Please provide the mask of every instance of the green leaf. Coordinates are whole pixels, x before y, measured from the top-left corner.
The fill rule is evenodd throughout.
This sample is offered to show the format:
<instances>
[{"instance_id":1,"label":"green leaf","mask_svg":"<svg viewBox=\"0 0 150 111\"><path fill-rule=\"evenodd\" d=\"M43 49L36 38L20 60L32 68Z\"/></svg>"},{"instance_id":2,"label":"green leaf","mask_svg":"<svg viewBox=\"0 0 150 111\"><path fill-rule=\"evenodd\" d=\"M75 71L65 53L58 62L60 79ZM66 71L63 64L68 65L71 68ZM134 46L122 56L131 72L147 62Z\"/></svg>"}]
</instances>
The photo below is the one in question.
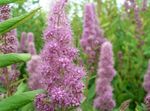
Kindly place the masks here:
<instances>
[{"instance_id":1,"label":"green leaf","mask_svg":"<svg viewBox=\"0 0 150 111\"><path fill-rule=\"evenodd\" d=\"M32 102L28 104L22 108L21 109L20 111L36 111L34 110L34 106L33 102Z\"/></svg>"},{"instance_id":2,"label":"green leaf","mask_svg":"<svg viewBox=\"0 0 150 111\"><path fill-rule=\"evenodd\" d=\"M0 23L0 34L3 34L11 30L24 23L32 17L40 8L38 8L34 10L29 13L27 13L18 17L12 18Z\"/></svg>"},{"instance_id":3,"label":"green leaf","mask_svg":"<svg viewBox=\"0 0 150 111\"><path fill-rule=\"evenodd\" d=\"M28 90L27 84L26 84L22 82L17 88L17 90L15 94L16 95L20 94Z\"/></svg>"},{"instance_id":4,"label":"green leaf","mask_svg":"<svg viewBox=\"0 0 150 111\"><path fill-rule=\"evenodd\" d=\"M87 99L85 100L84 101L81 105L82 110L85 111L95 111L93 105L92 101L88 101Z\"/></svg>"},{"instance_id":5,"label":"green leaf","mask_svg":"<svg viewBox=\"0 0 150 111\"><path fill-rule=\"evenodd\" d=\"M95 84L94 82L88 91L88 95L87 99L90 100L92 100L94 98L95 94Z\"/></svg>"},{"instance_id":6,"label":"green leaf","mask_svg":"<svg viewBox=\"0 0 150 111\"><path fill-rule=\"evenodd\" d=\"M2 100L1 102L0 100L0 111L12 111L16 109L20 108L30 103L31 101L32 103L36 95L45 92L42 90L36 90L34 91L24 92L24 93L12 96Z\"/></svg>"},{"instance_id":7,"label":"green leaf","mask_svg":"<svg viewBox=\"0 0 150 111\"><path fill-rule=\"evenodd\" d=\"M19 2L17 3L22 3L26 0L0 0L0 5L5 5L10 3L14 3Z\"/></svg>"},{"instance_id":8,"label":"green leaf","mask_svg":"<svg viewBox=\"0 0 150 111\"><path fill-rule=\"evenodd\" d=\"M147 111L146 108L146 107L143 103L142 105L138 104L137 103L135 110L136 111Z\"/></svg>"},{"instance_id":9,"label":"green leaf","mask_svg":"<svg viewBox=\"0 0 150 111\"><path fill-rule=\"evenodd\" d=\"M14 54L16 53L12 53L10 54L0 54L0 67L4 67L8 66L12 64L23 62L25 62L31 59L31 55L29 54L16 54L18 53Z\"/></svg>"},{"instance_id":10,"label":"green leaf","mask_svg":"<svg viewBox=\"0 0 150 111\"><path fill-rule=\"evenodd\" d=\"M6 91L6 89L4 87L0 86L0 93L5 93Z\"/></svg>"}]
</instances>

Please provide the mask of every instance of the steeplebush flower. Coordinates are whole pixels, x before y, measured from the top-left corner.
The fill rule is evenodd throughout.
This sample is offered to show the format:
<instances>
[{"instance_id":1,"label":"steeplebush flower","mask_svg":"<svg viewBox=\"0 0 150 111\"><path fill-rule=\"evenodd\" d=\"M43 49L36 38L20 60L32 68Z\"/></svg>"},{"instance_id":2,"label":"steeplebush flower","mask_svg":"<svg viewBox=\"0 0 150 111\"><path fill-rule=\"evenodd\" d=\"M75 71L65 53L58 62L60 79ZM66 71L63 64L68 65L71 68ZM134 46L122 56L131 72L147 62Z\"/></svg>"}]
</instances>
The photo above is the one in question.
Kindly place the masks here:
<instances>
[{"instance_id":1,"label":"steeplebush flower","mask_svg":"<svg viewBox=\"0 0 150 111\"><path fill-rule=\"evenodd\" d=\"M99 61L99 66L97 74L96 85L96 97L94 101L94 106L98 109L102 111L112 111L112 110L115 106L115 101L113 99L113 95L112 91L113 91L111 84L111 80L112 82L114 75L115 77L115 73L116 73L114 68L113 67L114 63L113 58L112 46L110 42L106 42L102 44L100 55L101 55Z\"/></svg>"},{"instance_id":2,"label":"steeplebush flower","mask_svg":"<svg viewBox=\"0 0 150 111\"><path fill-rule=\"evenodd\" d=\"M125 0L124 7L125 5L125 10L128 12L130 12L132 9L134 13L134 16L135 22L137 26L137 31L139 27L140 29L142 26L142 22L140 16L140 9L135 0Z\"/></svg>"},{"instance_id":3,"label":"steeplebush flower","mask_svg":"<svg viewBox=\"0 0 150 111\"><path fill-rule=\"evenodd\" d=\"M11 92L15 91L15 85L11 86L11 84L13 84L17 79L18 81L18 78L20 74L19 69L18 71L17 66L18 65L14 64L13 65L12 64L10 68L2 68L0 71L2 75L0 75L0 84L5 87L8 87L6 86L10 85L9 88L10 93ZM6 77L7 75L7 79Z\"/></svg>"},{"instance_id":4,"label":"steeplebush flower","mask_svg":"<svg viewBox=\"0 0 150 111\"><path fill-rule=\"evenodd\" d=\"M146 108L150 110L150 62L149 60L148 68L146 73L144 77L143 88L144 86L144 88L147 93L146 97L145 98L145 102L147 106L148 107Z\"/></svg>"},{"instance_id":5,"label":"steeplebush flower","mask_svg":"<svg viewBox=\"0 0 150 111\"><path fill-rule=\"evenodd\" d=\"M31 60L27 63L27 70L29 73L28 85L30 89L34 90L37 89L42 89L43 87L40 80L41 80L42 75L39 75L39 72L38 67L41 63L41 59L39 55L33 55Z\"/></svg>"},{"instance_id":6,"label":"steeplebush flower","mask_svg":"<svg viewBox=\"0 0 150 111\"><path fill-rule=\"evenodd\" d=\"M131 10L132 9L134 8L135 0L125 0L124 4L125 10L128 14Z\"/></svg>"},{"instance_id":7,"label":"steeplebush flower","mask_svg":"<svg viewBox=\"0 0 150 111\"><path fill-rule=\"evenodd\" d=\"M89 63L95 63L97 55L103 42L106 40L104 37L102 29L99 26L98 21L96 15L95 8L94 4L89 3L85 5L84 20L84 25L82 37L80 42L84 52L88 55Z\"/></svg>"},{"instance_id":8,"label":"steeplebush flower","mask_svg":"<svg viewBox=\"0 0 150 111\"><path fill-rule=\"evenodd\" d=\"M10 7L7 5L3 5L1 6L0 7L0 22L1 22L10 18Z\"/></svg>"},{"instance_id":9,"label":"steeplebush flower","mask_svg":"<svg viewBox=\"0 0 150 111\"><path fill-rule=\"evenodd\" d=\"M24 48L28 51L27 52L31 54L32 56L31 60L27 63L27 70L29 73L28 85L30 89L34 90L37 89L42 89L43 87L40 80L42 75L39 74L39 72L38 68L41 63L41 57L38 55L37 54L34 43L34 36L32 32L29 32L27 35L25 46L27 46Z\"/></svg>"},{"instance_id":10,"label":"steeplebush flower","mask_svg":"<svg viewBox=\"0 0 150 111\"><path fill-rule=\"evenodd\" d=\"M142 11L143 11L147 10L148 2L148 0L143 0L142 5Z\"/></svg>"},{"instance_id":11,"label":"steeplebush flower","mask_svg":"<svg viewBox=\"0 0 150 111\"><path fill-rule=\"evenodd\" d=\"M42 62L39 66L40 71L39 71L42 76L41 80L47 93L46 94L47 99L51 102L49 104L42 102L45 100L45 96L43 97L37 96L36 100L35 101L37 108L37 110L42 111L46 111L45 107L48 108L47 111L54 111L56 107L57 108L61 108L62 109L67 110L67 108L72 107L79 106L81 102L83 96L82 91L84 87L84 84L82 83L82 79L85 74L83 68L78 66L73 63L75 59L76 59L78 55L77 50L72 45L72 34L69 22L68 21L65 12L65 5L67 1L65 0L58 0L54 6L49 18L48 19L48 26L45 31L44 34L45 45L40 55L41 57ZM52 106L54 108L51 108L51 104Z\"/></svg>"},{"instance_id":12,"label":"steeplebush flower","mask_svg":"<svg viewBox=\"0 0 150 111\"><path fill-rule=\"evenodd\" d=\"M18 46L18 41L16 35L16 30L12 30L2 35L0 35L0 41L1 39L0 46L0 53L6 54L9 53L13 53L17 52ZM1 84L6 87L7 85L11 91L8 92L12 92L14 90L12 86L9 86L9 85L15 81L18 78L19 74L19 70L18 72L17 67L16 65L12 65L11 68L7 69L9 68L2 68L1 71L2 72L0 76ZM0 7L0 22L2 22L10 18L10 7L7 5L3 5L1 6Z\"/></svg>"},{"instance_id":13,"label":"steeplebush flower","mask_svg":"<svg viewBox=\"0 0 150 111\"><path fill-rule=\"evenodd\" d=\"M18 45L18 41L16 35L16 30L11 30L11 31L7 33L0 36L1 41L0 46L0 52L2 53L6 53L4 54L8 53L12 53L17 51ZM9 17L10 19L10 9L8 5L2 5L4 6L0 6L0 22L4 22L3 21L8 19Z\"/></svg>"},{"instance_id":14,"label":"steeplebush flower","mask_svg":"<svg viewBox=\"0 0 150 111\"><path fill-rule=\"evenodd\" d=\"M54 111L54 107L51 105L50 98L45 94L41 94L37 95L35 103L38 110L39 108L40 110L38 111Z\"/></svg>"},{"instance_id":15,"label":"steeplebush flower","mask_svg":"<svg viewBox=\"0 0 150 111\"><path fill-rule=\"evenodd\" d=\"M33 33L29 32L27 35L27 42L28 44L27 49L30 54L35 55L36 55L36 51L34 41L34 37Z\"/></svg>"},{"instance_id":16,"label":"steeplebush flower","mask_svg":"<svg viewBox=\"0 0 150 111\"><path fill-rule=\"evenodd\" d=\"M150 76L150 60L149 63L147 71L144 77L144 81L143 85L146 92L148 93L149 92L150 94L150 80L149 82Z\"/></svg>"},{"instance_id":17,"label":"steeplebush flower","mask_svg":"<svg viewBox=\"0 0 150 111\"><path fill-rule=\"evenodd\" d=\"M19 51L22 52L27 52L33 55L36 55L36 52L34 40L34 34L32 32L26 33L27 32L22 32L21 36L20 43Z\"/></svg>"},{"instance_id":18,"label":"steeplebush flower","mask_svg":"<svg viewBox=\"0 0 150 111\"><path fill-rule=\"evenodd\" d=\"M141 31L140 30L142 26L142 22L140 16L140 9L136 3L134 5L134 12L135 22L137 26L137 31Z\"/></svg>"},{"instance_id":19,"label":"steeplebush flower","mask_svg":"<svg viewBox=\"0 0 150 111\"><path fill-rule=\"evenodd\" d=\"M144 32L143 28L143 24L142 20L140 16L140 12L141 12L140 8L136 2L135 0L134 3L134 8L133 6L134 14L134 18L136 26L136 33L137 31L136 37L139 42L138 47L139 47L143 46L144 42L141 37L142 35L143 37Z\"/></svg>"},{"instance_id":20,"label":"steeplebush flower","mask_svg":"<svg viewBox=\"0 0 150 111\"><path fill-rule=\"evenodd\" d=\"M21 34L20 43L19 51L22 52L26 52L27 51L26 47L27 43L26 44L27 40L27 33L26 32L22 32Z\"/></svg>"},{"instance_id":21,"label":"steeplebush flower","mask_svg":"<svg viewBox=\"0 0 150 111\"><path fill-rule=\"evenodd\" d=\"M142 30L143 25L142 20L140 16L141 9L140 8L135 0L126 0L124 4L126 12L128 13L132 11L130 10L133 10L135 25L136 25L136 31L138 34L137 33L136 37L139 41L139 45L143 45L144 43L143 39L142 41L141 38L141 37L144 33L143 28ZM143 1L143 6L144 4L144 2L147 2L145 1Z\"/></svg>"}]
</instances>

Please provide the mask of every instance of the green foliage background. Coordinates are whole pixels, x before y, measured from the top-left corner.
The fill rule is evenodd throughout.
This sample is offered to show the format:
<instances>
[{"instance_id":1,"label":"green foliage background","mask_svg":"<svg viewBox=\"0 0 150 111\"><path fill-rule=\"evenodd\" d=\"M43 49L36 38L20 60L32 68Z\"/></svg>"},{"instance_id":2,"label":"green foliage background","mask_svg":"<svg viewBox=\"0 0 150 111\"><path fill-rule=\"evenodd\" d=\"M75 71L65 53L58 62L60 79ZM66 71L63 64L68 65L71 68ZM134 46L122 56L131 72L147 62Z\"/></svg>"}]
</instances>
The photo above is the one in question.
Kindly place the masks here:
<instances>
[{"instance_id":1,"label":"green foliage background","mask_svg":"<svg viewBox=\"0 0 150 111\"><path fill-rule=\"evenodd\" d=\"M34 17L23 24L17 27L17 33L18 31L17 35L20 40L21 34L23 32L33 32L35 37L35 44L37 51L37 52L41 52L40 51L43 45L43 39L42 37L44 28L46 24L46 22L44 22L48 19L46 19L46 15L47 13L42 10L41 11L34 16ZM39 5L39 1L37 0L34 0L30 1L28 2L30 3L26 2L27 3L31 5L19 4L14 6L12 10L12 16L15 17L27 12L33 8L31 7L37 6Z\"/></svg>"},{"instance_id":2,"label":"green foliage background","mask_svg":"<svg viewBox=\"0 0 150 111\"><path fill-rule=\"evenodd\" d=\"M150 7L148 7L146 11L140 11L140 16L143 24L142 28L145 34L141 35L136 31L136 25L133 11L130 12L129 15L126 13L124 6L118 6L116 0L108 0L104 2L100 0L94 0L93 2L96 4L97 8L97 14L100 24L101 28L104 30L104 34L106 38L112 42L113 46L114 55L115 63L115 68L117 72L116 76L112 83L113 84L114 92L114 97L116 101L117 104L116 109L117 110L123 102L130 99L131 101L130 105L128 109L130 111L143 111L145 110L145 106L143 104L146 93L145 92L142 85L143 83L143 78L148 66L148 61L150 57L150 50L149 46L150 42L150 20L148 19L150 16ZM75 14L72 21L72 26L74 33L75 43L78 48L80 48L79 41L80 38L82 34L83 20L82 16L81 19L76 12ZM82 108L86 111L92 111L93 109L91 100L86 100ZM90 86L89 93L89 97L94 96L93 92L94 88L94 83L93 81L89 84L93 84L91 88ZM138 2L140 9L142 6L142 0L138 0L137 2ZM122 57L121 61L120 61L118 53L122 52ZM137 40L136 35L140 35L141 40ZM81 55L82 59L86 59L83 55L82 49L81 51ZM140 41L144 41L144 45L139 45ZM79 11L83 11L84 3L81 6L81 10ZM77 7L75 13L76 11L77 13Z\"/></svg>"}]
</instances>

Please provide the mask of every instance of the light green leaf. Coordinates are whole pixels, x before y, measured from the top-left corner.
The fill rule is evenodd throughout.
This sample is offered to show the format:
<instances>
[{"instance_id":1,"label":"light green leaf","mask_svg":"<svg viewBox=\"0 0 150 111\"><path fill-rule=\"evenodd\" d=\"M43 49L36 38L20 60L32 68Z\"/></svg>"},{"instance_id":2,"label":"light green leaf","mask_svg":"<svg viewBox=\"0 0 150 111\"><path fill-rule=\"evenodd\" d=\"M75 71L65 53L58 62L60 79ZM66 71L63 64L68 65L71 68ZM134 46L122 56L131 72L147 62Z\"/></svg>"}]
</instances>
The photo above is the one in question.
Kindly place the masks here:
<instances>
[{"instance_id":1,"label":"light green leaf","mask_svg":"<svg viewBox=\"0 0 150 111\"><path fill-rule=\"evenodd\" d=\"M85 111L95 111L95 109L94 109L92 101L88 101L87 99L85 100L84 101L81 105L82 110Z\"/></svg>"},{"instance_id":2,"label":"light green leaf","mask_svg":"<svg viewBox=\"0 0 150 111\"><path fill-rule=\"evenodd\" d=\"M4 87L0 86L0 93L5 93L6 91L6 89Z\"/></svg>"},{"instance_id":3,"label":"light green leaf","mask_svg":"<svg viewBox=\"0 0 150 111\"><path fill-rule=\"evenodd\" d=\"M0 5L5 5L10 3L14 3L19 2L17 3L22 3L26 0L0 0Z\"/></svg>"},{"instance_id":4,"label":"light green leaf","mask_svg":"<svg viewBox=\"0 0 150 111\"><path fill-rule=\"evenodd\" d=\"M34 10L29 13L27 13L18 17L12 18L0 23L0 35L1 35L11 30L24 23L32 17L40 8L38 8Z\"/></svg>"},{"instance_id":5,"label":"light green leaf","mask_svg":"<svg viewBox=\"0 0 150 111\"><path fill-rule=\"evenodd\" d=\"M15 94L16 95L20 94L26 91L27 91L28 87L26 86L28 85L22 82L17 88L17 90Z\"/></svg>"},{"instance_id":6,"label":"light green leaf","mask_svg":"<svg viewBox=\"0 0 150 111\"><path fill-rule=\"evenodd\" d=\"M31 59L31 55L29 54L16 54L18 53L14 54L16 53L12 53L10 54L0 54L0 67L4 67L8 66L12 64L23 62L25 62Z\"/></svg>"},{"instance_id":7,"label":"light green leaf","mask_svg":"<svg viewBox=\"0 0 150 111\"><path fill-rule=\"evenodd\" d=\"M22 108L21 107L21 111L36 111L34 109L34 105L32 101L31 103L28 104Z\"/></svg>"},{"instance_id":8,"label":"light green leaf","mask_svg":"<svg viewBox=\"0 0 150 111\"><path fill-rule=\"evenodd\" d=\"M95 84L94 82L88 91L88 95L87 99L90 100L92 100L94 98L95 94Z\"/></svg>"},{"instance_id":9,"label":"light green leaf","mask_svg":"<svg viewBox=\"0 0 150 111\"><path fill-rule=\"evenodd\" d=\"M17 95L12 96L2 100L1 102L0 100L0 111L12 111L16 109L20 108L32 102L33 102L34 99L36 95L45 92L42 90L34 90L36 91L31 91L22 93Z\"/></svg>"}]
</instances>

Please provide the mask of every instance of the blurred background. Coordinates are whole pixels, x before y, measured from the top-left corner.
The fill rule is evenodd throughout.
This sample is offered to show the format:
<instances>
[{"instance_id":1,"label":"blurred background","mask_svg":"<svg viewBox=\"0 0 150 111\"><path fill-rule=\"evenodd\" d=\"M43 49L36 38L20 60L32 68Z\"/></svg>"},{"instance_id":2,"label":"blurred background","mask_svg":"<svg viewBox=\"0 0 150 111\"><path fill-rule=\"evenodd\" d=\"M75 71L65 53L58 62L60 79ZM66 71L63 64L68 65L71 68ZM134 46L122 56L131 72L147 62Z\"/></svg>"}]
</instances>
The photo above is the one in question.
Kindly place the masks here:
<instances>
[{"instance_id":1,"label":"blurred background","mask_svg":"<svg viewBox=\"0 0 150 111\"><path fill-rule=\"evenodd\" d=\"M23 25L18 28L18 32L20 36L22 31L29 32L36 32L35 35L40 37L41 39L42 34L41 30L43 30L43 28L46 23L45 21L48 14L51 8L56 1L52 0L28 0L23 4L13 6L13 14L12 16L14 17L26 12L28 12L35 8L36 7L40 6L42 10L41 11L36 17L37 17L35 22L32 21L32 20ZM81 20L77 22L81 22L80 25L81 27L79 28L82 28L82 22L84 21L81 21L83 17L83 12L84 4L89 2L93 2L97 5L98 2L95 0L69 0L69 3L67 11L68 13L68 17L73 24L73 20L78 19L80 19ZM42 45L42 40L40 39L36 39L36 47L38 51L38 53ZM117 0L115 1L117 4L116 3L118 10L120 9L124 2L124 0ZM105 2L109 2L112 0L101 0L103 1L97 0L100 2L98 3ZM35 25L39 27L34 28ZM75 22L74 24L76 24ZM79 35L81 35L80 33ZM36 38L38 38L37 36Z\"/></svg>"}]
</instances>

